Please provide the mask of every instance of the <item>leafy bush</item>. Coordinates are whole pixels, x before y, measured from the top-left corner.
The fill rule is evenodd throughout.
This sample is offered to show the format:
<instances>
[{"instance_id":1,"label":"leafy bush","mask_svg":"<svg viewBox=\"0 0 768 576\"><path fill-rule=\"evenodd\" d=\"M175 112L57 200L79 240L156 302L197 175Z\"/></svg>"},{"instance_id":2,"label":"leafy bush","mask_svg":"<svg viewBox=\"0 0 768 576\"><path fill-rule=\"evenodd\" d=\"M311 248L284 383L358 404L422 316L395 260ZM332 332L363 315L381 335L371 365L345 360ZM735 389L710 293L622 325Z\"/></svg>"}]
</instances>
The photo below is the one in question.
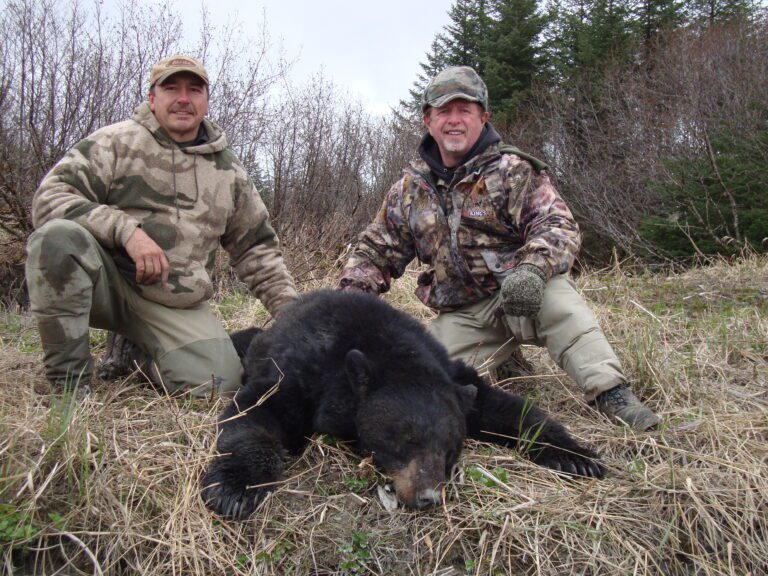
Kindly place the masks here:
<instances>
[{"instance_id":1,"label":"leafy bush","mask_svg":"<svg viewBox=\"0 0 768 576\"><path fill-rule=\"evenodd\" d=\"M663 201L665 215L644 217L641 226L641 235L668 257L676 259L686 259L696 255L734 255L748 247L762 253L768 249L768 141L768 111L758 127L751 127L751 134L746 136L739 126L724 126L705 139L706 147L695 155L673 159L666 162L668 176L662 181L651 182L651 186L657 189Z\"/></svg>"}]
</instances>

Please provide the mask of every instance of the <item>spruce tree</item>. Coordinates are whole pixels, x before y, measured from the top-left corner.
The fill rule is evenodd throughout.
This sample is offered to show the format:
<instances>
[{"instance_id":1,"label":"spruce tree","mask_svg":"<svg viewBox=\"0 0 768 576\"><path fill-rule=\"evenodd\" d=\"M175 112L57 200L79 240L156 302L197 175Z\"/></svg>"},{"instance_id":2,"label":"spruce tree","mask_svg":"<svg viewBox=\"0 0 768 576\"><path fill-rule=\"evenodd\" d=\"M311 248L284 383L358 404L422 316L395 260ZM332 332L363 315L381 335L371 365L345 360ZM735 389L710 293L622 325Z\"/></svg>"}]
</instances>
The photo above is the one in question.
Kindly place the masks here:
<instances>
[{"instance_id":1,"label":"spruce tree","mask_svg":"<svg viewBox=\"0 0 768 576\"><path fill-rule=\"evenodd\" d=\"M543 34L544 46L552 82L558 84L598 69L608 61L622 61L627 59L630 53L633 24L629 0L554 0L548 4L547 13L548 24Z\"/></svg>"},{"instance_id":2,"label":"spruce tree","mask_svg":"<svg viewBox=\"0 0 768 576\"><path fill-rule=\"evenodd\" d=\"M751 19L756 15L760 7L760 2L756 0L688 0L686 4L688 15L691 21L703 27L711 26L712 24L725 22L740 19Z\"/></svg>"},{"instance_id":3,"label":"spruce tree","mask_svg":"<svg viewBox=\"0 0 768 576\"><path fill-rule=\"evenodd\" d=\"M493 11L492 24L482 44L481 70L489 91L490 101L496 123L502 125L514 117L519 105L529 94L533 78L541 67L542 59L538 45L538 39L544 27L544 17L538 13L536 0L494 0L491 4Z\"/></svg>"},{"instance_id":4,"label":"spruce tree","mask_svg":"<svg viewBox=\"0 0 768 576\"><path fill-rule=\"evenodd\" d=\"M684 2L680 0L640 0L635 10L635 26L647 51L651 49L650 43L655 40L658 34L667 31L673 30L684 24L686 18Z\"/></svg>"},{"instance_id":5,"label":"spruce tree","mask_svg":"<svg viewBox=\"0 0 768 576\"><path fill-rule=\"evenodd\" d=\"M432 42L429 52L426 53L426 61L418 63L422 71L418 76L411 89L409 89L409 98L400 102L401 113L408 116L421 114L421 106L422 96L426 87L431 79L440 71L444 68L449 65L447 58L449 54L446 37L441 33L437 34Z\"/></svg>"},{"instance_id":6,"label":"spruce tree","mask_svg":"<svg viewBox=\"0 0 768 576\"><path fill-rule=\"evenodd\" d=\"M445 27L446 33L449 65L464 65L472 67L482 76L485 60L482 55L484 41L492 24L488 16L489 4L494 4L493 0L456 0L448 13L452 23Z\"/></svg>"},{"instance_id":7,"label":"spruce tree","mask_svg":"<svg viewBox=\"0 0 768 576\"><path fill-rule=\"evenodd\" d=\"M464 65L473 66L481 75L483 65L481 53L483 39L487 34L491 23L487 13L489 0L456 0L449 10L450 23L444 27L443 31L437 34L426 56L426 61L419 63L422 70L409 92L409 98L400 102L403 113L412 115L421 113L421 100L424 90L431 79L445 67Z\"/></svg>"}]
</instances>

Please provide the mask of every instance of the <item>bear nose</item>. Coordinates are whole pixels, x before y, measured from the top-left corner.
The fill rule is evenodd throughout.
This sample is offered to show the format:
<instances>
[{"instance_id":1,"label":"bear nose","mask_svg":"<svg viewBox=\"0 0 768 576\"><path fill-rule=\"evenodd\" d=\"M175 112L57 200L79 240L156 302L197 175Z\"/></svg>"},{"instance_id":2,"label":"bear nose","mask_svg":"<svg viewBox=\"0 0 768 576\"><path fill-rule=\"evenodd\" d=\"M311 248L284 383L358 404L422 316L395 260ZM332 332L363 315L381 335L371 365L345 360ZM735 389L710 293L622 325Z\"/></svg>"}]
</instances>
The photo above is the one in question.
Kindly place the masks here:
<instances>
[{"instance_id":1,"label":"bear nose","mask_svg":"<svg viewBox=\"0 0 768 576\"><path fill-rule=\"evenodd\" d=\"M434 489L425 489L418 494L416 498L415 505L416 508L421 509L431 507L440 504L442 500L441 492Z\"/></svg>"}]
</instances>

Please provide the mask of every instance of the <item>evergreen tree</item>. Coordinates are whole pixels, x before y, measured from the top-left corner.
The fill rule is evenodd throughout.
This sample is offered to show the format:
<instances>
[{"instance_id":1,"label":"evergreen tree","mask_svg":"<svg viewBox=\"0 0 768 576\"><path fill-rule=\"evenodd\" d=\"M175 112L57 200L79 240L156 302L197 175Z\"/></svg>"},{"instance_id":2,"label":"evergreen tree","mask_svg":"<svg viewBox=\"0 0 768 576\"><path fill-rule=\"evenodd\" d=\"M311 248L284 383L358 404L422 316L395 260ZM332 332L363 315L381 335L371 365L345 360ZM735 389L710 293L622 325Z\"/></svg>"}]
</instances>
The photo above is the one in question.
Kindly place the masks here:
<instances>
[{"instance_id":1,"label":"evergreen tree","mask_svg":"<svg viewBox=\"0 0 768 576\"><path fill-rule=\"evenodd\" d=\"M421 100L424 90L429 82L439 71L449 66L467 65L472 67L482 74L482 42L491 23L487 13L489 0L456 0L448 12L451 22L444 27L443 31L437 34L426 56L426 61L419 64L422 70L409 93L409 98L400 102L403 113L414 115L421 113Z\"/></svg>"},{"instance_id":2,"label":"evergreen tree","mask_svg":"<svg viewBox=\"0 0 768 576\"><path fill-rule=\"evenodd\" d=\"M493 11L492 24L483 43L480 68L489 91L490 103L494 113L494 121L501 126L514 116L520 103L529 93L533 79L542 64L542 59L538 45L538 39L544 27L544 17L538 13L536 0L495 0L491 3Z\"/></svg>"},{"instance_id":3,"label":"evergreen tree","mask_svg":"<svg viewBox=\"0 0 768 576\"><path fill-rule=\"evenodd\" d=\"M573 60L574 44L573 40L575 36L570 25L567 8L563 4L563 0L548 0L545 11L547 23L542 32L542 47L546 55L546 61L548 65L547 76L551 84L560 84L568 75Z\"/></svg>"},{"instance_id":4,"label":"evergreen tree","mask_svg":"<svg viewBox=\"0 0 768 576\"><path fill-rule=\"evenodd\" d=\"M585 72L595 71L608 61L624 61L630 56L632 41L632 24L630 0L554 0L548 4L547 13L548 24L543 34L544 39L544 48L553 82L558 84L568 79L580 76Z\"/></svg>"},{"instance_id":5,"label":"evergreen tree","mask_svg":"<svg viewBox=\"0 0 768 576\"><path fill-rule=\"evenodd\" d=\"M484 69L483 45L491 24L488 14L492 0L456 0L448 13L452 23L445 27L446 33L449 65L461 65L472 66L482 77Z\"/></svg>"},{"instance_id":6,"label":"evergreen tree","mask_svg":"<svg viewBox=\"0 0 768 576\"><path fill-rule=\"evenodd\" d=\"M746 19L753 18L759 10L759 2L752 0L688 0L687 3L688 14L691 21L704 27L709 26L715 23L725 22L737 19Z\"/></svg>"},{"instance_id":7,"label":"evergreen tree","mask_svg":"<svg viewBox=\"0 0 768 576\"><path fill-rule=\"evenodd\" d=\"M676 259L686 259L695 255L736 254L748 245L759 252L768 250L768 165L765 160L768 155L768 114L746 138L743 129L737 126L722 126L707 139L707 149L697 156L669 160L666 164L670 177L664 181L650 184L659 191L664 201L665 215L645 218L640 230L643 237L657 247L664 256Z\"/></svg>"},{"instance_id":8,"label":"evergreen tree","mask_svg":"<svg viewBox=\"0 0 768 576\"><path fill-rule=\"evenodd\" d=\"M422 71L418 76L411 89L409 89L409 99L400 101L401 114L410 115L420 115L422 96L426 87L431 79L440 71L447 66L450 65L448 61L449 51L447 47L447 38L441 33L437 34L432 42L429 52L426 53L426 61L419 64Z\"/></svg>"},{"instance_id":9,"label":"evergreen tree","mask_svg":"<svg viewBox=\"0 0 768 576\"><path fill-rule=\"evenodd\" d=\"M589 64L593 66L609 59L615 61L623 61L629 56L631 45L631 8L629 0L595 0L591 15L591 20L587 36L589 40L590 50Z\"/></svg>"},{"instance_id":10,"label":"evergreen tree","mask_svg":"<svg viewBox=\"0 0 768 576\"><path fill-rule=\"evenodd\" d=\"M651 48L650 44L659 33L676 29L685 23L686 19L684 2L680 0L640 0L634 13L635 21L635 27L641 39L647 50Z\"/></svg>"}]
</instances>

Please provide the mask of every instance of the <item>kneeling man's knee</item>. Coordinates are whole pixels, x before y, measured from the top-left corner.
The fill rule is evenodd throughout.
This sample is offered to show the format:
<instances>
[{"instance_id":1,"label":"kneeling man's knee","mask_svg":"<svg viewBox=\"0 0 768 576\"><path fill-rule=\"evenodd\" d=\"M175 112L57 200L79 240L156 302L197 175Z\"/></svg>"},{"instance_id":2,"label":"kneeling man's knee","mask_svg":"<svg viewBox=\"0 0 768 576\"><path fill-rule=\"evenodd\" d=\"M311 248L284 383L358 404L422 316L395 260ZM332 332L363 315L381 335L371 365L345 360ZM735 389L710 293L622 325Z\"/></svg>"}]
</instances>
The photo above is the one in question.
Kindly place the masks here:
<instances>
[{"instance_id":1,"label":"kneeling man's knee","mask_svg":"<svg viewBox=\"0 0 768 576\"><path fill-rule=\"evenodd\" d=\"M181 347L167 352L155 359L164 386L170 394L190 394L197 397L209 397L219 395L231 396L240 386L243 372L241 361L229 339L214 338L192 342Z\"/></svg>"},{"instance_id":2,"label":"kneeling man's knee","mask_svg":"<svg viewBox=\"0 0 768 576\"><path fill-rule=\"evenodd\" d=\"M33 232L30 236L27 243L27 250L28 256L26 266L28 276L37 272L43 274L46 280L53 282L63 282L72 277L77 267L74 258L82 259L88 252L96 247L96 240L87 230L78 224L67 220L57 219L49 222Z\"/></svg>"}]
</instances>

